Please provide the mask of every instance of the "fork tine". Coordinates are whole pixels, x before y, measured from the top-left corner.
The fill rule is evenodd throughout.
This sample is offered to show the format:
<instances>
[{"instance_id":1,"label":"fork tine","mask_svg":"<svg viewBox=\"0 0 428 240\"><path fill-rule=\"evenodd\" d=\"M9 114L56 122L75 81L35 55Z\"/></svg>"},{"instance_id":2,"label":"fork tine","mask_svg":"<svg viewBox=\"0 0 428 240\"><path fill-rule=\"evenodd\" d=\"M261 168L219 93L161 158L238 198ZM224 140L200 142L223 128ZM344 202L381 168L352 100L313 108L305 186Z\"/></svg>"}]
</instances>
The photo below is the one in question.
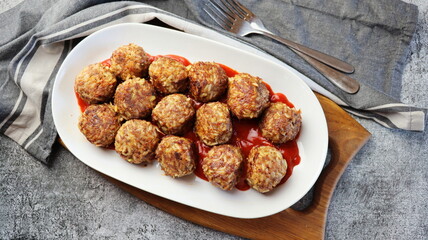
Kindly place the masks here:
<instances>
[{"instance_id":1,"label":"fork tine","mask_svg":"<svg viewBox=\"0 0 428 240\"><path fill-rule=\"evenodd\" d=\"M214 5L212 4L206 4L206 6L204 9L205 12L221 27L228 30L228 29L232 28L233 24L233 19L231 19L231 17L226 15L219 9Z\"/></svg>"},{"instance_id":2,"label":"fork tine","mask_svg":"<svg viewBox=\"0 0 428 240\"><path fill-rule=\"evenodd\" d=\"M233 21L234 21L235 17L235 14L223 5L218 1L214 0L210 0L210 1L213 6L214 7L226 17L230 20Z\"/></svg>"},{"instance_id":3,"label":"fork tine","mask_svg":"<svg viewBox=\"0 0 428 240\"><path fill-rule=\"evenodd\" d=\"M226 8L229 13L233 13L234 15L238 15L239 18L244 19L246 15L245 12L244 12L238 8L234 7L231 2L223 0L219 0L224 7Z\"/></svg>"},{"instance_id":4,"label":"fork tine","mask_svg":"<svg viewBox=\"0 0 428 240\"><path fill-rule=\"evenodd\" d=\"M220 0L223 5L229 9L229 11L234 12L232 13L238 14L240 18L244 19L247 15L247 13L241 8L238 6L236 1L232 0Z\"/></svg>"},{"instance_id":5,"label":"fork tine","mask_svg":"<svg viewBox=\"0 0 428 240\"><path fill-rule=\"evenodd\" d=\"M241 10L239 11L243 11L244 15L255 16L253 12L240 3L239 1L235 0L227 0L229 3L235 6Z\"/></svg>"}]
</instances>

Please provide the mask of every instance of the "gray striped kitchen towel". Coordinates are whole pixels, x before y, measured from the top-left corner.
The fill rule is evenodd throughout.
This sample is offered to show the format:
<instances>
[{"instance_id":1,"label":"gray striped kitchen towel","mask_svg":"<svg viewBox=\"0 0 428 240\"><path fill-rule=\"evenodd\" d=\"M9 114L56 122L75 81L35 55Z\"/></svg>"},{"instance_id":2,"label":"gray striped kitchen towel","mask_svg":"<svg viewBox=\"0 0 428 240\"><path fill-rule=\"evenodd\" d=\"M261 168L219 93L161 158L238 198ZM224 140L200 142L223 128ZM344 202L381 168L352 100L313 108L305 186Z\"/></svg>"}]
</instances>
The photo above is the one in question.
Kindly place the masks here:
<instances>
[{"instance_id":1,"label":"gray striped kitchen towel","mask_svg":"<svg viewBox=\"0 0 428 240\"><path fill-rule=\"evenodd\" d=\"M417 7L397 0L386 1L326 0L313 1L309 0L293 1L283 0L249 1L244 3L260 15L273 31L309 46L336 56L352 63L356 68L354 76L364 84L356 95L347 95L337 90L318 73L281 44L259 36L241 38L219 30L215 31L194 23L198 21L215 28L214 24L205 14L202 9L204 2L195 0L175 1L174 0L134 2L89 0L85 1L53 0L26 0L0 16L0 132L14 140L36 158L46 163L57 135L51 113L51 92L56 73L66 56L81 38L110 25L127 22L147 22L156 18L166 24L185 32L212 39L256 53L286 66L290 65L302 73L302 78L314 89L329 96L354 114L373 119L387 127L423 131L425 124L425 110L403 104L396 100L400 90L400 79L407 48L415 28L417 13Z\"/></svg>"}]
</instances>

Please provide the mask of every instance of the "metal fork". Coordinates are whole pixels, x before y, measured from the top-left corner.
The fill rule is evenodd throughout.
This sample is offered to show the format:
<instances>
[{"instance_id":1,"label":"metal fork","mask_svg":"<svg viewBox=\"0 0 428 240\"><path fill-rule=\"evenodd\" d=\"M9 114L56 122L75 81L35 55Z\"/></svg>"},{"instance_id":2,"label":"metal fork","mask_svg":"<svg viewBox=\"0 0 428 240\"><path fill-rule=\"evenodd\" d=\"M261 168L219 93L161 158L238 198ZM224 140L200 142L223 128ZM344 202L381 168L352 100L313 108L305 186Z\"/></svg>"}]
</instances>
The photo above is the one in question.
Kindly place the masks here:
<instances>
[{"instance_id":1,"label":"metal fork","mask_svg":"<svg viewBox=\"0 0 428 240\"><path fill-rule=\"evenodd\" d=\"M274 34L265 28L260 18L259 18L247 8L235 0L209 0L204 10L212 19L224 29L241 36L245 36L252 33L265 35L284 44L305 60L310 64L334 84L344 91L352 94L358 92L360 85L356 80L326 65L327 64L341 71L348 73L352 73L354 70L353 66L338 59L315 50L280 37Z\"/></svg>"}]
</instances>

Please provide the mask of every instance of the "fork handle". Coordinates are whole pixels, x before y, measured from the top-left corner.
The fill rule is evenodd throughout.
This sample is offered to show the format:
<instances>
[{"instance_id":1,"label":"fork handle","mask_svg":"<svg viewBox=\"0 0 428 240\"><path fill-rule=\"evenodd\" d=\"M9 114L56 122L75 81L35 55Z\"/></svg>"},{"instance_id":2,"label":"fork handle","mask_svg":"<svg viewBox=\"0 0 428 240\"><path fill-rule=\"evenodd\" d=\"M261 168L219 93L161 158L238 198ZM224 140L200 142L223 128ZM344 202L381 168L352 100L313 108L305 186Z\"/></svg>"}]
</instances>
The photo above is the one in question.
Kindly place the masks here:
<instances>
[{"instance_id":1,"label":"fork handle","mask_svg":"<svg viewBox=\"0 0 428 240\"><path fill-rule=\"evenodd\" d=\"M292 49L296 50L305 54L315 59L336 69L345 73L353 73L355 69L354 68L353 66L341 60L329 55L323 53L318 51L291 41L278 36L272 33L267 31L259 30L260 33L271 38L284 44Z\"/></svg>"},{"instance_id":2,"label":"fork handle","mask_svg":"<svg viewBox=\"0 0 428 240\"><path fill-rule=\"evenodd\" d=\"M342 90L350 94L355 94L360 89L360 85L358 81L326 65L319 61L296 50L292 49L293 51L305 60L310 64L325 77Z\"/></svg>"}]
</instances>

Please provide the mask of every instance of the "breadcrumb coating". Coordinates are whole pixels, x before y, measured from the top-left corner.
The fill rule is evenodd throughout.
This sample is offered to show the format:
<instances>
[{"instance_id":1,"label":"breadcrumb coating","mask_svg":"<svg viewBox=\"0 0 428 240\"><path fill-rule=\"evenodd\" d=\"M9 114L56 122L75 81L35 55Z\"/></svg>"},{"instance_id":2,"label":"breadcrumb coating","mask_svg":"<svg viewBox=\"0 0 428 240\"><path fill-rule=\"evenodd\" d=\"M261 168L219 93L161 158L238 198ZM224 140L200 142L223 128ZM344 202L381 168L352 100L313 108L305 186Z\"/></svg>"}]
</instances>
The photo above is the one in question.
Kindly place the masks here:
<instances>
[{"instance_id":1,"label":"breadcrumb coating","mask_svg":"<svg viewBox=\"0 0 428 240\"><path fill-rule=\"evenodd\" d=\"M120 128L117 133L115 140L115 149L117 153L119 153L122 158L131 163L136 164L145 163L149 163L153 161L155 157L155 151L157 146L161 139L161 135L158 130L156 126L147 121L143 120L135 119L131 119L133 120L126 121Z\"/></svg>"},{"instance_id":2,"label":"breadcrumb coating","mask_svg":"<svg viewBox=\"0 0 428 240\"><path fill-rule=\"evenodd\" d=\"M195 169L195 156L193 148L193 144L191 140L183 137L179 137L170 135L163 138L159 144L156 150L156 158L159 162L162 170L164 171L165 175L170 176L174 178L178 177L182 177L191 174Z\"/></svg>"},{"instance_id":3,"label":"breadcrumb coating","mask_svg":"<svg viewBox=\"0 0 428 240\"><path fill-rule=\"evenodd\" d=\"M249 74L245 73L239 73L233 77L229 78L228 85L228 90L227 103L232 113L239 119L250 119L259 117L265 108L267 108L269 104L269 92L261 78L253 76Z\"/></svg>"},{"instance_id":4,"label":"breadcrumb coating","mask_svg":"<svg viewBox=\"0 0 428 240\"><path fill-rule=\"evenodd\" d=\"M279 184L282 179L285 175L287 170L287 162L283 157L280 151L273 147L269 146L258 146L252 148L247 159L247 183L254 189L262 193L265 193L270 191Z\"/></svg>"},{"instance_id":5,"label":"breadcrumb coating","mask_svg":"<svg viewBox=\"0 0 428 240\"><path fill-rule=\"evenodd\" d=\"M202 160L202 168L205 175L209 181L214 185L224 190L232 190L236 184L238 178L241 174L243 158L241 151L238 147L228 144L213 147L208 153L206 157Z\"/></svg>"},{"instance_id":6,"label":"breadcrumb coating","mask_svg":"<svg viewBox=\"0 0 428 240\"><path fill-rule=\"evenodd\" d=\"M196 114L195 133L206 145L211 146L227 143L230 139L233 132L232 123L230 115L229 110L226 104L219 102L211 102L204 105L197 110Z\"/></svg>"}]
</instances>

